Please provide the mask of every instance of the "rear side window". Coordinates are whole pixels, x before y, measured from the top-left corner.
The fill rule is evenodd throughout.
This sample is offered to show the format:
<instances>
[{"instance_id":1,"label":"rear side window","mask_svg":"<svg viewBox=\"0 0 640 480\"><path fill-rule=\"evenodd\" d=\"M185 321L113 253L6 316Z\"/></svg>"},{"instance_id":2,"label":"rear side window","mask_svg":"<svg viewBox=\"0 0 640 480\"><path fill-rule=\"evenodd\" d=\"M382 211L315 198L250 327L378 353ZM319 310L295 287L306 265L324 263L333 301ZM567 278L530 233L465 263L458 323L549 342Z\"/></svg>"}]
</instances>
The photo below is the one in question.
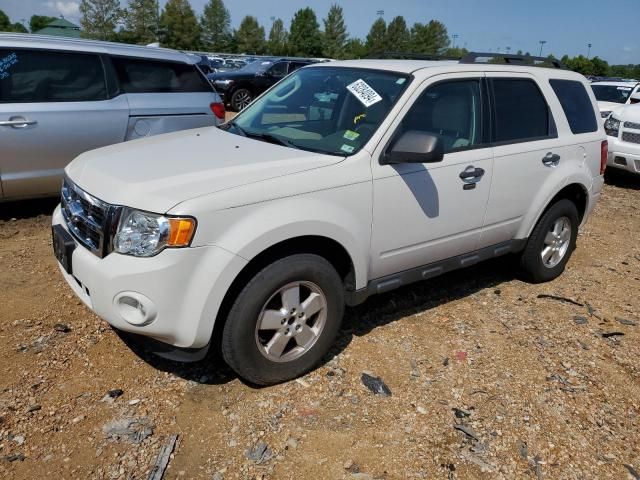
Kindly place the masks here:
<instances>
[{"instance_id":1,"label":"rear side window","mask_svg":"<svg viewBox=\"0 0 640 480\"><path fill-rule=\"evenodd\" d=\"M494 120L494 143L514 143L550 137L554 129L548 106L543 95L535 82L528 79L508 79L492 79L495 111Z\"/></svg>"},{"instance_id":2,"label":"rear side window","mask_svg":"<svg viewBox=\"0 0 640 480\"><path fill-rule=\"evenodd\" d=\"M581 82L567 80L553 79L549 81L560 102L569 123L572 133L577 134L592 132L597 131L598 127L596 118L593 107L585 88Z\"/></svg>"},{"instance_id":3,"label":"rear side window","mask_svg":"<svg viewBox=\"0 0 640 480\"><path fill-rule=\"evenodd\" d=\"M196 66L183 63L120 57L111 57L122 89L126 93L176 93L211 92L212 88L199 72Z\"/></svg>"},{"instance_id":4,"label":"rear side window","mask_svg":"<svg viewBox=\"0 0 640 480\"><path fill-rule=\"evenodd\" d=\"M0 103L72 102L107 100L107 92L105 74L101 60L97 55L87 54L32 50L0 49Z\"/></svg>"}]
</instances>

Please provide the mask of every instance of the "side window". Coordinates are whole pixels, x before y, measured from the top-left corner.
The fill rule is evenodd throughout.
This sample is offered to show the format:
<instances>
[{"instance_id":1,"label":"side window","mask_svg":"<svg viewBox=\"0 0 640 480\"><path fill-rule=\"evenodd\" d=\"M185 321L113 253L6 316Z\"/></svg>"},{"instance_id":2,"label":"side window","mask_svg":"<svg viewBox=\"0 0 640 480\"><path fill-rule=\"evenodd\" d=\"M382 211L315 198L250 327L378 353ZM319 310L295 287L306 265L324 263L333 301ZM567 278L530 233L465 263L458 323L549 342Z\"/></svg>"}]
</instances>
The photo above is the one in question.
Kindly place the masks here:
<instances>
[{"instance_id":1,"label":"side window","mask_svg":"<svg viewBox=\"0 0 640 480\"><path fill-rule=\"evenodd\" d=\"M70 102L107 100L107 93L105 75L101 60L98 55L47 51L0 49L0 103Z\"/></svg>"},{"instance_id":2,"label":"side window","mask_svg":"<svg viewBox=\"0 0 640 480\"><path fill-rule=\"evenodd\" d=\"M288 73L291 73L296 70L302 67L303 66L307 65L306 63L294 62L290 62L289 64Z\"/></svg>"},{"instance_id":3,"label":"side window","mask_svg":"<svg viewBox=\"0 0 640 480\"><path fill-rule=\"evenodd\" d=\"M578 134L598 131L598 125L592 104L586 91L582 83L578 81L551 79L550 84L557 96L560 102L569 123L572 133Z\"/></svg>"},{"instance_id":4,"label":"side window","mask_svg":"<svg viewBox=\"0 0 640 480\"><path fill-rule=\"evenodd\" d=\"M427 88L412 106L400 125L400 132L416 130L434 133L440 136L444 144L445 153L471 147L482 143L482 133L481 88L479 79L472 79L468 80L454 81L439 83Z\"/></svg>"},{"instance_id":5,"label":"side window","mask_svg":"<svg viewBox=\"0 0 640 480\"><path fill-rule=\"evenodd\" d=\"M277 77L283 77L287 75L288 62L278 62L269 68L269 72L272 76Z\"/></svg>"},{"instance_id":6,"label":"side window","mask_svg":"<svg viewBox=\"0 0 640 480\"><path fill-rule=\"evenodd\" d=\"M554 135L555 125L550 117L550 111L543 95L535 82L528 79L492 79L495 108L494 142L499 143L509 142L514 143L535 139L546 138Z\"/></svg>"},{"instance_id":7,"label":"side window","mask_svg":"<svg viewBox=\"0 0 640 480\"><path fill-rule=\"evenodd\" d=\"M125 93L176 93L211 92L212 89L195 66L177 62L163 61L121 57L112 57L112 61L122 88Z\"/></svg>"}]
</instances>

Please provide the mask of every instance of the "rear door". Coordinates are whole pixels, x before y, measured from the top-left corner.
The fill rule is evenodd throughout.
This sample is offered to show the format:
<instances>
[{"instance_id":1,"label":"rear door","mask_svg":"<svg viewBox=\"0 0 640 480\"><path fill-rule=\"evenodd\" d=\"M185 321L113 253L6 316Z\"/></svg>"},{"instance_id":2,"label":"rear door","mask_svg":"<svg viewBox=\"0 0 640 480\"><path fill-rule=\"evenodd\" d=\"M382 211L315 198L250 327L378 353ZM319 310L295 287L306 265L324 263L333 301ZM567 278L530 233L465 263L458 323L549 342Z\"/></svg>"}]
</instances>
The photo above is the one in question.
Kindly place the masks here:
<instances>
[{"instance_id":1,"label":"rear door","mask_svg":"<svg viewBox=\"0 0 640 480\"><path fill-rule=\"evenodd\" d=\"M126 95L130 109L130 114L126 134L127 140L176 131L215 125L222 121L214 116L212 110L212 103L221 101L209 83L195 65L169 61L112 56L111 61L122 90Z\"/></svg>"},{"instance_id":2,"label":"rear door","mask_svg":"<svg viewBox=\"0 0 640 480\"><path fill-rule=\"evenodd\" d=\"M39 50L2 48L0 52L0 151L0 177L4 198L15 198L54 194L59 191L64 167L78 155L88 150L124 141L128 112L128 105L125 97L113 96L114 86L108 84L103 62L100 56L96 54Z\"/></svg>"},{"instance_id":3,"label":"rear door","mask_svg":"<svg viewBox=\"0 0 640 480\"><path fill-rule=\"evenodd\" d=\"M568 163L582 160L577 148L565 145L559 136L554 116L546 99L555 97L548 83L539 82L531 75L524 73L487 73L492 101L492 142L494 146L494 159L492 185L480 247L489 246L515 238L523 223L524 216L529 212L551 176L558 170L559 166L566 167Z\"/></svg>"}]
</instances>

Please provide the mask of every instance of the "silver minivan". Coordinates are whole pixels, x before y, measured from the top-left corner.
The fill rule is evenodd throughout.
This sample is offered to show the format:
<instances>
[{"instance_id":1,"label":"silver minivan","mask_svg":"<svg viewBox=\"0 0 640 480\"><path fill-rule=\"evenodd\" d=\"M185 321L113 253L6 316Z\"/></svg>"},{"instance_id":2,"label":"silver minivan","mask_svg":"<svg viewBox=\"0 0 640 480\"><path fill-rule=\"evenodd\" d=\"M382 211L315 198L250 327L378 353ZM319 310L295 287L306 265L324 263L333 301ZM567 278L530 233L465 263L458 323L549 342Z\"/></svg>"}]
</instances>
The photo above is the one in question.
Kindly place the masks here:
<instances>
[{"instance_id":1,"label":"silver minivan","mask_svg":"<svg viewBox=\"0 0 640 480\"><path fill-rule=\"evenodd\" d=\"M173 50L113 43L33 35L2 33L0 37L0 201L59 194L64 167L79 154L99 147L158 134L220 124L224 119L224 107L219 96L196 65L197 58Z\"/></svg>"}]
</instances>

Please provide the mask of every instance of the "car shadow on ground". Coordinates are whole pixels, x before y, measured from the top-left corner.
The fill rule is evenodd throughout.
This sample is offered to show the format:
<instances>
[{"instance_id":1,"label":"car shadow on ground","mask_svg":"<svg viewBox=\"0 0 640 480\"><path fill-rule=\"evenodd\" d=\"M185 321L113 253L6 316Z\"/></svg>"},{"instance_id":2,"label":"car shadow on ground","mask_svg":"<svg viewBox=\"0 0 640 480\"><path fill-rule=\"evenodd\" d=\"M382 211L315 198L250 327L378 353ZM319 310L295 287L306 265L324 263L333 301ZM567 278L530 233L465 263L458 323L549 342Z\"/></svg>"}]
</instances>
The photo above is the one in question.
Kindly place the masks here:
<instances>
[{"instance_id":1,"label":"car shadow on ground","mask_svg":"<svg viewBox=\"0 0 640 480\"><path fill-rule=\"evenodd\" d=\"M42 215L51 215L59 202L59 197L50 197L48 198L42 198L7 202L0 203L0 221L8 221L12 219L22 219L33 218Z\"/></svg>"},{"instance_id":2,"label":"car shadow on ground","mask_svg":"<svg viewBox=\"0 0 640 480\"><path fill-rule=\"evenodd\" d=\"M631 173L626 171L614 168L607 168L605 175L605 180L607 184L622 188L633 190L640 190L640 175Z\"/></svg>"},{"instance_id":3,"label":"car shadow on ground","mask_svg":"<svg viewBox=\"0 0 640 480\"><path fill-rule=\"evenodd\" d=\"M443 304L467 297L483 289L494 288L496 295L500 293L497 286L516 277L516 263L513 257L509 256L493 260L462 270L446 274L440 277L401 288L395 291L371 297L363 304L346 310L342 327L332 348L323 358L319 366L324 365L347 348L353 338L366 335L375 329L411 315L426 312ZM153 354L144 338L129 335L116 331L120 337L136 355L154 368L174 375L197 384L218 385L225 384L239 377L227 366L216 348L211 348L204 360L192 363L186 363L171 361ZM261 387L242 382L252 388Z\"/></svg>"}]
</instances>

